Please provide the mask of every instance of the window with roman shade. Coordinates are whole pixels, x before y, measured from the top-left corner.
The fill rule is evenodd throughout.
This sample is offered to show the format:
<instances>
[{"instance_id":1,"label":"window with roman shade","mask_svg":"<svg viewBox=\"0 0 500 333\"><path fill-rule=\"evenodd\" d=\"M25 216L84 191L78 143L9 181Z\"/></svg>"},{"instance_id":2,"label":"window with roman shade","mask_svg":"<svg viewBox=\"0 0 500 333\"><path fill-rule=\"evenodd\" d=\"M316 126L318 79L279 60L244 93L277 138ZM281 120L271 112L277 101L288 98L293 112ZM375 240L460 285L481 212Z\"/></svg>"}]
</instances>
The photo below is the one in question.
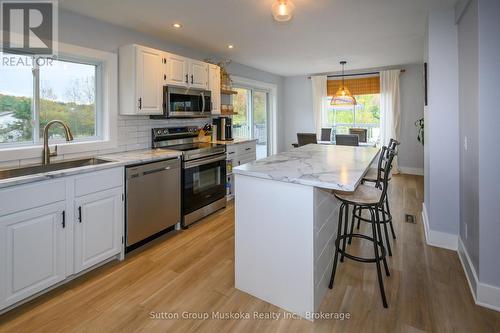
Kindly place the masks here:
<instances>
[{"instance_id":1,"label":"window with roman shade","mask_svg":"<svg viewBox=\"0 0 500 333\"><path fill-rule=\"evenodd\" d=\"M380 78L377 74L376 76L349 78L344 80L345 85L356 99L358 105L352 106L334 106L330 105L331 98L335 95L342 83L342 78L330 79L327 80L327 96L324 102L322 122L324 128L332 128L332 139L334 140L336 134L358 134L360 129L366 129L366 142L377 143L380 138Z\"/></svg>"}]
</instances>

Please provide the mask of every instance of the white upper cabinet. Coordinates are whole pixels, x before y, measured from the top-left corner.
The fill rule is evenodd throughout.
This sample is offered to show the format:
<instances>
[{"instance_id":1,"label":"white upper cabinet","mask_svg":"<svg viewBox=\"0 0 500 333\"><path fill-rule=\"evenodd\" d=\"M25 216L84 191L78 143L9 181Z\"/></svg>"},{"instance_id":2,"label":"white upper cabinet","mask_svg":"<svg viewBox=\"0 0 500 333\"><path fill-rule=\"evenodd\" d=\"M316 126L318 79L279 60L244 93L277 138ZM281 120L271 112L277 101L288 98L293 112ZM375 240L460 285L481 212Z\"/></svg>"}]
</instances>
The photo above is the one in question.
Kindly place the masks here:
<instances>
[{"instance_id":1,"label":"white upper cabinet","mask_svg":"<svg viewBox=\"0 0 500 333\"><path fill-rule=\"evenodd\" d=\"M120 253L122 229L121 224L123 220L122 188L116 188L87 195L76 199L75 204L76 219L75 228L75 271L79 272L91 267L108 258Z\"/></svg>"},{"instance_id":2,"label":"white upper cabinet","mask_svg":"<svg viewBox=\"0 0 500 333\"><path fill-rule=\"evenodd\" d=\"M9 306L59 282L66 278L66 234L69 229L69 220L66 214L65 202L59 202L9 215L0 218L0 309Z\"/></svg>"},{"instance_id":3,"label":"white upper cabinet","mask_svg":"<svg viewBox=\"0 0 500 333\"><path fill-rule=\"evenodd\" d=\"M208 88L208 74L209 68L208 64L203 62L194 60L190 60L190 66L189 64L190 72L190 86L194 88L204 89L207 90Z\"/></svg>"},{"instance_id":4,"label":"white upper cabinet","mask_svg":"<svg viewBox=\"0 0 500 333\"><path fill-rule=\"evenodd\" d=\"M163 103L162 89L166 76L165 70L166 68L164 53L161 51L137 45L128 45L120 48L119 53L119 76L120 113L128 115L158 115L163 113L162 103Z\"/></svg>"},{"instance_id":5,"label":"white upper cabinet","mask_svg":"<svg viewBox=\"0 0 500 333\"><path fill-rule=\"evenodd\" d=\"M204 62L139 45L133 44L120 47L119 52L119 106L120 114L127 115L163 115L163 86L168 85L209 90L209 64Z\"/></svg>"},{"instance_id":6,"label":"white upper cabinet","mask_svg":"<svg viewBox=\"0 0 500 333\"><path fill-rule=\"evenodd\" d=\"M189 59L184 57L172 54L168 54L167 59L167 81L166 79L167 84L181 86L188 86L189 78L188 69L188 65Z\"/></svg>"},{"instance_id":7,"label":"white upper cabinet","mask_svg":"<svg viewBox=\"0 0 500 333\"><path fill-rule=\"evenodd\" d=\"M209 90L211 91L212 107L212 114L221 114L221 104L220 81L220 67L211 63L209 66Z\"/></svg>"}]
</instances>

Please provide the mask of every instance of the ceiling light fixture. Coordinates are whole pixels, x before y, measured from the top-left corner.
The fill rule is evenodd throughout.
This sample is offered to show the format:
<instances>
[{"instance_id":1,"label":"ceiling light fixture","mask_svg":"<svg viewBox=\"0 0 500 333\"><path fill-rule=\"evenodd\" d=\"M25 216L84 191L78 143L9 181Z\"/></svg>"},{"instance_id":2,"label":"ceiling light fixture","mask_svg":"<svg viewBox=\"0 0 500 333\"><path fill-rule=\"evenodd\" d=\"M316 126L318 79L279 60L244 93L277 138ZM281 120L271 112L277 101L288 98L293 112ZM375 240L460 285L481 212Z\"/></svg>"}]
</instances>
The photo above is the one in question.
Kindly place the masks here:
<instances>
[{"instance_id":1,"label":"ceiling light fixture","mask_svg":"<svg viewBox=\"0 0 500 333\"><path fill-rule=\"evenodd\" d=\"M173 23L172 26L173 27L177 29L179 29L183 26L179 23Z\"/></svg>"},{"instance_id":2,"label":"ceiling light fixture","mask_svg":"<svg viewBox=\"0 0 500 333\"><path fill-rule=\"evenodd\" d=\"M278 22L284 22L288 21L292 18L294 9L295 7L291 0L276 0L275 1L272 6L272 12L274 19Z\"/></svg>"},{"instance_id":3,"label":"ceiling light fixture","mask_svg":"<svg viewBox=\"0 0 500 333\"><path fill-rule=\"evenodd\" d=\"M342 67L342 81L341 85L333 97L331 101L330 105L335 106L350 106L350 105L354 106L358 103L357 102L354 96L350 93L349 89L345 86L344 75L344 67L347 62L345 61L341 61L340 63Z\"/></svg>"},{"instance_id":4,"label":"ceiling light fixture","mask_svg":"<svg viewBox=\"0 0 500 333\"><path fill-rule=\"evenodd\" d=\"M228 49L233 49L234 47L234 45L230 44L228 45L227 46Z\"/></svg>"}]
</instances>

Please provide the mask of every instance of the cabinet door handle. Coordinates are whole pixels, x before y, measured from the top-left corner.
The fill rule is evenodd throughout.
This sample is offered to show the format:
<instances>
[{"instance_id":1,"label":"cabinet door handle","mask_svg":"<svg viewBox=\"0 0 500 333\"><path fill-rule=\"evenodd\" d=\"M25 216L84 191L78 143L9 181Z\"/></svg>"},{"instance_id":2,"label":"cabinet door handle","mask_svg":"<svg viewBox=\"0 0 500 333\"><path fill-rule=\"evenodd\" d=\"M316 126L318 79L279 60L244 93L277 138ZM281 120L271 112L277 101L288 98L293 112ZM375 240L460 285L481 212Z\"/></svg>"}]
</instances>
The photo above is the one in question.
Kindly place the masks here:
<instances>
[{"instance_id":1,"label":"cabinet door handle","mask_svg":"<svg viewBox=\"0 0 500 333\"><path fill-rule=\"evenodd\" d=\"M62 211L62 227L65 228L66 224L66 216L65 211Z\"/></svg>"},{"instance_id":2,"label":"cabinet door handle","mask_svg":"<svg viewBox=\"0 0 500 333\"><path fill-rule=\"evenodd\" d=\"M194 77L192 73L191 78L191 84L195 83L194 82Z\"/></svg>"},{"instance_id":3,"label":"cabinet door handle","mask_svg":"<svg viewBox=\"0 0 500 333\"><path fill-rule=\"evenodd\" d=\"M185 83L188 83L188 74L186 74L185 77Z\"/></svg>"},{"instance_id":4,"label":"cabinet door handle","mask_svg":"<svg viewBox=\"0 0 500 333\"><path fill-rule=\"evenodd\" d=\"M143 109L142 108L142 98L143 97L139 98L138 103L139 101L139 110Z\"/></svg>"},{"instance_id":5,"label":"cabinet door handle","mask_svg":"<svg viewBox=\"0 0 500 333\"><path fill-rule=\"evenodd\" d=\"M79 223L82 223L82 210L80 205L78 208L78 217Z\"/></svg>"},{"instance_id":6,"label":"cabinet door handle","mask_svg":"<svg viewBox=\"0 0 500 333\"><path fill-rule=\"evenodd\" d=\"M164 79L165 81L166 79L166 74L163 75Z\"/></svg>"},{"instance_id":7,"label":"cabinet door handle","mask_svg":"<svg viewBox=\"0 0 500 333\"><path fill-rule=\"evenodd\" d=\"M247 151L252 149L249 147L244 149Z\"/></svg>"}]
</instances>

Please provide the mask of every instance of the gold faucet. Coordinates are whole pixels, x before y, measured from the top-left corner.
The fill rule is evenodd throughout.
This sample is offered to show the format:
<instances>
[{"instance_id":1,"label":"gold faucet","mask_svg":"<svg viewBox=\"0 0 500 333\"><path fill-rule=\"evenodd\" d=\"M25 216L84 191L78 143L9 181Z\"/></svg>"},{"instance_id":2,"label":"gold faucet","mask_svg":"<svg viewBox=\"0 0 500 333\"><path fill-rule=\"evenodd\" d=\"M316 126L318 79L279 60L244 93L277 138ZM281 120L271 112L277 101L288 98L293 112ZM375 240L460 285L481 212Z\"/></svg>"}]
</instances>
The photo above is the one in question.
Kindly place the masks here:
<instances>
[{"instance_id":1,"label":"gold faucet","mask_svg":"<svg viewBox=\"0 0 500 333\"><path fill-rule=\"evenodd\" d=\"M66 141L71 141L73 140L73 136L70 129L67 124L60 120L52 120L45 125L43 132L43 164L50 164L50 157L54 157L57 156L57 144L55 147L55 151L50 153L50 149L48 143L48 133L49 129L52 125L57 123L63 126L63 127L65 131Z\"/></svg>"}]
</instances>

